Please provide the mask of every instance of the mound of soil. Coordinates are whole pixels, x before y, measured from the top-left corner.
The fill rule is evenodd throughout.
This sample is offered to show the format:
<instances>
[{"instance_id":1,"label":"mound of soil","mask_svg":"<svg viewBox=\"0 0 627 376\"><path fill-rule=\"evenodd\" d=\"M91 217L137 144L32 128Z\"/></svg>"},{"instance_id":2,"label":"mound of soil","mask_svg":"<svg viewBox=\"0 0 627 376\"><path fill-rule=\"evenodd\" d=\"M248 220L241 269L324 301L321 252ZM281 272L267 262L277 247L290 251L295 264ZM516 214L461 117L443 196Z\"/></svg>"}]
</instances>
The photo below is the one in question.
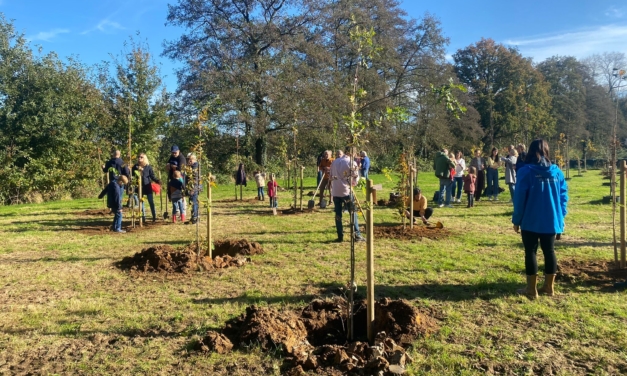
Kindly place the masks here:
<instances>
[{"instance_id":1,"label":"mound of soil","mask_svg":"<svg viewBox=\"0 0 627 376\"><path fill-rule=\"evenodd\" d=\"M195 348L196 350L206 352L215 352L219 354L225 354L231 351L233 347L232 342L224 335L220 333L213 331L209 331L205 337L200 341L198 343Z\"/></svg>"},{"instance_id":2,"label":"mound of soil","mask_svg":"<svg viewBox=\"0 0 627 376\"><path fill-rule=\"evenodd\" d=\"M384 238L404 240L410 240L414 239L421 240L422 238L426 238L434 240L439 240L447 238L449 236L449 232L445 229L432 226L414 225L414 229L411 229L408 224L404 229L402 225L397 226L374 226L374 236L378 238Z\"/></svg>"},{"instance_id":3,"label":"mound of soil","mask_svg":"<svg viewBox=\"0 0 627 376\"><path fill-rule=\"evenodd\" d=\"M264 253L260 243L243 240L228 240L215 242L215 249L212 254L213 259L207 256L206 249L201 251L201 256L198 258L195 242L182 249L175 249L168 245L159 245L146 248L131 257L126 257L118 264L121 269L128 269L132 272L140 272L179 273L186 274L200 269L205 270L219 269L233 267L240 267L251 261L247 256Z\"/></svg>"},{"instance_id":4,"label":"mound of soil","mask_svg":"<svg viewBox=\"0 0 627 376\"><path fill-rule=\"evenodd\" d=\"M77 212L74 214L81 216L110 216L114 215L112 214L110 209L106 208L107 209L90 209L83 211Z\"/></svg>"},{"instance_id":5,"label":"mound of soil","mask_svg":"<svg viewBox=\"0 0 627 376\"><path fill-rule=\"evenodd\" d=\"M240 255L254 255L263 253L263 248L259 243L255 242L251 242L245 239L239 240L230 240L214 241L214 249L212 253L213 257L228 255L232 257Z\"/></svg>"},{"instance_id":6,"label":"mound of soil","mask_svg":"<svg viewBox=\"0 0 627 376\"><path fill-rule=\"evenodd\" d=\"M627 269L620 269L618 265L612 261L580 261L572 260L558 261L558 272L555 280L572 284L583 284L602 287L611 287L616 282L621 282L627 280Z\"/></svg>"},{"instance_id":7,"label":"mound of soil","mask_svg":"<svg viewBox=\"0 0 627 376\"><path fill-rule=\"evenodd\" d=\"M411 344L416 338L433 333L438 328L435 320L426 315L406 301L382 299L375 304L375 329L378 333L373 346L369 346L366 341L366 302L358 302L354 308L354 323L356 342L346 343L347 303L345 299L337 297L331 300L315 300L301 310L288 310L280 311L268 307L250 306L242 316L228 321L222 332L236 347L243 348L252 344L260 346L265 351L275 351L279 349L285 356L285 366L288 374L299 375L307 371L329 374L373 374L404 373L406 364L412 361L403 346ZM210 332L197 344L196 348L205 351L224 351L226 340L217 333Z\"/></svg>"}]
</instances>

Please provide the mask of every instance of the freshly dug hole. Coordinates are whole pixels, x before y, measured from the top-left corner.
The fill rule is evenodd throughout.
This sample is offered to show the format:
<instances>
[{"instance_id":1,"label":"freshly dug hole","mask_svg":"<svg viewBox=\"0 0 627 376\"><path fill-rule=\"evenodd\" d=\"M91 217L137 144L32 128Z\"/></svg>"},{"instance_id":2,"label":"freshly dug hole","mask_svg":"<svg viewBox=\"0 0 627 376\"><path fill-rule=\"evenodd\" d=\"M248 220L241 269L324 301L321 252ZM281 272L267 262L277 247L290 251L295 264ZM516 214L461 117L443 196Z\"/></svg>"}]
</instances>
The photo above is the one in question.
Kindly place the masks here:
<instances>
[{"instance_id":1,"label":"freshly dug hole","mask_svg":"<svg viewBox=\"0 0 627 376\"><path fill-rule=\"evenodd\" d=\"M426 227L422 225L415 224L413 229L409 228L409 223L404 229L402 225L396 226L374 226L374 234L375 238L384 238L404 240L420 239L425 238L435 240L446 239L449 235L448 230L441 228L437 228L433 226Z\"/></svg>"},{"instance_id":2,"label":"freshly dug hole","mask_svg":"<svg viewBox=\"0 0 627 376\"><path fill-rule=\"evenodd\" d=\"M380 372L403 371L407 363L412 361L403 346L409 345L417 338L428 335L438 329L434 320L406 301L398 300L382 299L375 303L375 330L378 334L373 347L366 342L366 302L356 302L354 321L355 335L357 342L347 343L346 333L347 317L347 300L337 297L333 299L322 300L317 299L301 310L285 310L281 311L268 307L250 306L242 316L228 321L221 333L232 342L236 348L244 349L248 346L259 346L262 350L274 352L278 349L286 356L284 364L288 374L300 374L306 370L336 374L376 374ZM223 351L225 341L215 332L208 332L206 337L197 344L196 349L206 351Z\"/></svg>"},{"instance_id":3,"label":"freshly dug hole","mask_svg":"<svg viewBox=\"0 0 627 376\"><path fill-rule=\"evenodd\" d=\"M126 257L117 265L123 269L128 269L132 272L141 272L180 273L184 274L201 269L208 270L242 266L251 261L245 256L264 253L259 243L242 240L228 240L215 243L216 251L212 253L213 259L208 257L205 249L201 249L200 257L197 256L196 244L193 243L182 249L175 249L168 245L159 245L146 248L131 257Z\"/></svg>"}]
</instances>

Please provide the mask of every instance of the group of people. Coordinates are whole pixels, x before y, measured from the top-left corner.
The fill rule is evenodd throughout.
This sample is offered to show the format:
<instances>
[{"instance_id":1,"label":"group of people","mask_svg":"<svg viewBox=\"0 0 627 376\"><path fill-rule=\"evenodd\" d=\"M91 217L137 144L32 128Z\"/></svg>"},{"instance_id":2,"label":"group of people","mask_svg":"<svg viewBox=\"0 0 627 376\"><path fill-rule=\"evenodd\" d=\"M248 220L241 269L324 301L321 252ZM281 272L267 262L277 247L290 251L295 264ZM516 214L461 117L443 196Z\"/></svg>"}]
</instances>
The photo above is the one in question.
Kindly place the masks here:
<instances>
[{"instance_id":1,"label":"group of people","mask_svg":"<svg viewBox=\"0 0 627 376\"><path fill-rule=\"evenodd\" d=\"M436 156L434 160L435 175L439 178L439 190L436 198L440 207L453 208L452 203L461 203L462 191L467 194L468 207L473 207L475 201L479 201L485 196L491 201L498 201L501 190L499 183L499 169L504 166L505 180L511 196L510 202L513 202L517 175L517 171L524 166L526 157L525 145L521 144L515 147L510 145L507 152L507 156L500 156L498 148L493 148L487 157L483 156L481 150L477 150L468 167L461 151L449 154L448 150L444 148Z\"/></svg>"},{"instance_id":2,"label":"group of people","mask_svg":"<svg viewBox=\"0 0 627 376\"><path fill-rule=\"evenodd\" d=\"M120 157L120 150L115 150L110 159L102 167L104 173L109 173L109 185L100 193L99 198L103 198L107 194L107 205L114 214L112 230L119 233L125 232L122 228L122 219L123 197L125 190L131 195L130 200L141 201L140 207L143 221L147 220L143 203L144 196L149 204L152 216L152 222L156 222L156 213L154 201L154 194L160 193L162 181L157 178L146 154L140 153L136 164L130 169ZM182 223L186 221L186 196L188 196L192 206L192 224L198 220L198 196L202 188L200 184L200 177L198 171L198 163L196 157L193 153L189 153L186 158L181 152L178 146L174 145L171 149L171 155L165 167L168 174L167 189L167 195L172 204L172 221L176 223L178 214ZM131 187L133 176L138 176L140 180L137 185L141 185L141 200L138 199L138 192ZM186 173L186 165L192 173Z\"/></svg>"},{"instance_id":3,"label":"group of people","mask_svg":"<svg viewBox=\"0 0 627 376\"><path fill-rule=\"evenodd\" d=\"M329 193L330 202L332 197L331 186L332 178L331 169L332 163L336 160L332 156L331 150L325 150L317 157L317 186L319 187L320 195L319 205L321 206L327 190ZM362 151L358 154L354 154L353 157L354 166L358 174L358 176L367 180L371 165L370 163L370 159L365 151ZM343 158L350 160L350 155L342 152Z\"/></svg>"}]
</instances>

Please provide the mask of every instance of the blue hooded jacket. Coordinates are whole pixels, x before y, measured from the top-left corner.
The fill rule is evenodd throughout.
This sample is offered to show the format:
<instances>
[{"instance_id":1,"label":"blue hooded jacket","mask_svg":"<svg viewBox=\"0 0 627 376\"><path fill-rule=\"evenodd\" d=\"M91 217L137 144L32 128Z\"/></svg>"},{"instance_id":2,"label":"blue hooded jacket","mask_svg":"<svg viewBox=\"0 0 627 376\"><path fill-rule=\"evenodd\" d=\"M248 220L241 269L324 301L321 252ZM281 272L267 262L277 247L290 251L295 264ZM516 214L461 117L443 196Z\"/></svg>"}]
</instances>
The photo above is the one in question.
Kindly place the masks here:
<instances>
[{"instance_id":1,"label":"blue hooded jacket","mask_svg":"<svg viewBox=\"0 0 627 376\"><path fill-rule=\"evenodd\" d=\"M561 234L564 230L564 218L567 213L568 192L564 176L560 169L555 165L551 164L543 158L539 164L526 164L518 171L513 202L514 208L512 224L520 226L521 230L544 234Z\"/></svg>"}]
</instances>

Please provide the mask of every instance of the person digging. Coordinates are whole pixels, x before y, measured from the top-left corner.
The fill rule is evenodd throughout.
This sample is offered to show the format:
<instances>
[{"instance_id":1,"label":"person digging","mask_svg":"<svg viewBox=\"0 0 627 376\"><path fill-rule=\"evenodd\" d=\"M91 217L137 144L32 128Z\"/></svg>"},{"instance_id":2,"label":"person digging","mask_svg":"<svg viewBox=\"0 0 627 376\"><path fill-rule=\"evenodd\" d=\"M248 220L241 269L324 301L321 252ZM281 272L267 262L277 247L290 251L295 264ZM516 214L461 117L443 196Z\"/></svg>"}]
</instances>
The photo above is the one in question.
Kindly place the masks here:
<instances>
[{"instance_id":1,"label":"person digging","mask_svg":"<svg viewBox=\"0 0 627 376\"><path fill-rule=\"evenodd\" d=\"M422 195L420 188L414 188L413 193L413 209L414 223L416 223L416 219L420 218L425 225L429 225L428 219L433 215L433 209L427 206L427 201L426 197ZM405 211L405 215L409 220L410 216L410 207Z\"/></svg>"},{"instance_id":2,"label":"person digging","mask_svg":"<svg viewBox=\"0 0 627 376\"><path fill-rule=\"evenodd\" d=\"M342 212L345 207L355 208L355 199L354 195L351 191L351 185L356 185L359 175L357 165L353 162L351 166L351 158L339 149L336 154L337 158L332 163L330 168L331 184L331 190L333 198L337 236L336 242L343 242L343 233ZM357 211L353 210L348 210L353 212L354 220L354 231L355 241L364 242L365 240L361 235L359 228Z\"/></svg>"}]
</instances>

